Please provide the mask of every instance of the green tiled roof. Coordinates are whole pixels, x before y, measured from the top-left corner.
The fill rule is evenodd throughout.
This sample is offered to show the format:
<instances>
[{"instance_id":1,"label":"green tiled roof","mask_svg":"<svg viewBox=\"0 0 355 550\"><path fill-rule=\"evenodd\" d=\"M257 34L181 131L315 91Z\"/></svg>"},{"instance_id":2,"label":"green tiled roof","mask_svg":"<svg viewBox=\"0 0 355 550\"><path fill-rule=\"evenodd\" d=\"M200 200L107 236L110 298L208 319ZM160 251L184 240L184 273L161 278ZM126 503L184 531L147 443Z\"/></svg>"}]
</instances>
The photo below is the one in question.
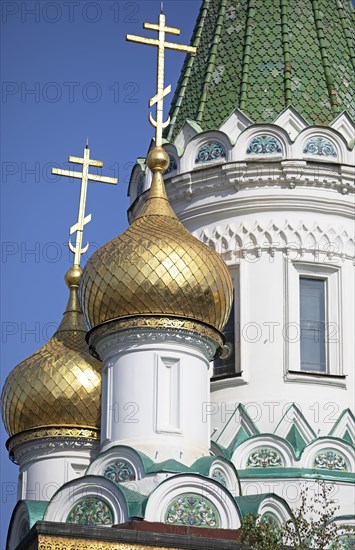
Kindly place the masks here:
<instances>
[{"instance_id":1,"label":"green tiled roof","mask_svg":"<svg viewBox=\"0 0 355 550\"><path fill-rule=\"evenodd\" d=\"M290 104L311 124L328 125L340 112L347 110L354 119L355 109L353 92L355 85L354 35L352 22L353 12L350 1L345 0L203 0L191 43L198 47L197 54L186 58L170 111L171 123L165 135L170 140L174 139L188 118L196 121L203 130L218 129L237 107L256 123L270 123Z\"/></svg>"}]
</instances>

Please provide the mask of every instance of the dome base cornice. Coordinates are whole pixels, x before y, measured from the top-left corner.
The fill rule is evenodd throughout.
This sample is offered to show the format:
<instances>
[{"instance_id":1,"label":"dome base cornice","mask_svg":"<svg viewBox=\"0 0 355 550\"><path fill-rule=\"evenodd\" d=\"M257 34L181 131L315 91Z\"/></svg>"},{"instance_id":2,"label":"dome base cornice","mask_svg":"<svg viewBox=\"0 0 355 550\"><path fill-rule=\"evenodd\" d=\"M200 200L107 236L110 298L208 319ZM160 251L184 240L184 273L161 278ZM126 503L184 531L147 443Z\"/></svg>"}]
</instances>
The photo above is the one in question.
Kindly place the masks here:
<instances>
[{"instance_id":1,"label":"dome base cornice","mask_svg":"<svg viewBox=\"0 0 355 550\"><path fill-rule=\"evenodd\" d=\"M220 332L210 325L191 319L171 316L151 315L144 315L140 316L133 316L125 317L106 322L99 325L90 331L86 337L91 353L98 358L99 356L96 350L96 342L104 336L108 336L118 332L129 331L133 329L140 331L147 329L151 332L162 330L174 333L178 332L182 335L194 334L211 340L220 348L223 346L224 338Z\"/></svg>"},{"instance_id":2,"label":"dome base cornice","mask_svg":"<svg viewBox=\"0 0 355 550\"><path fill-rule=\"evenodd\" d=\"M90 441L98 441L100 438L100 430L94 427L86 426L81 427L68 425L66 426L57 426L39 427L21 432L9 438L6 443L7 448L11 457L13 457L14 449L20 445L27 442L46 439L72 439Z\"/></svg>"}]
</instances>

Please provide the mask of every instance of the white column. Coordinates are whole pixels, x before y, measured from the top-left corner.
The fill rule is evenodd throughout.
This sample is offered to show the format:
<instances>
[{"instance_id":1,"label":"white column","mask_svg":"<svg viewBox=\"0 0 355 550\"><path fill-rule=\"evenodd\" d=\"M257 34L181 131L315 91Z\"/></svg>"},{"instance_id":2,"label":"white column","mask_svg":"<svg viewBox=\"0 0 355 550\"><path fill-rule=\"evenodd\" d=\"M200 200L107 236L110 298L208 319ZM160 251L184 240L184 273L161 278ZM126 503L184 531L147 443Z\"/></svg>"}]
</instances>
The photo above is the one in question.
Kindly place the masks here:
<instances>
[{"instance_id":1,"label":"white column","mask_svg":"<svg viewBox=\"0 0 355 550\"><path fill-rule=\"evenodd\" d=\"M127 445L142 451L156 461L160 461L173 458L187 464L202 456L209 454L210 438L210 424L206 409L209 405L209 375L210 359L215 354L216 345L208 338L184 331L158 328L158 330L136 329L121 331L109 335L99 336L95 339L95 347L103 361L101 444L102 451L116 445Z\"/></svg>"},{"instance_id":2,"label":"white column","mask_svg":"<svg viewBox=\"0 0 355 550\"><path fill-rule=\"evenodd\" d=\"M65 483L82 476L91 462L98 452L99 448L99 443L83 439L47 438L24 442L16 446L13 450L14 459L20 468L18 490L18 500L49 501L60 487Z\"/></svg>"}]
</instances>

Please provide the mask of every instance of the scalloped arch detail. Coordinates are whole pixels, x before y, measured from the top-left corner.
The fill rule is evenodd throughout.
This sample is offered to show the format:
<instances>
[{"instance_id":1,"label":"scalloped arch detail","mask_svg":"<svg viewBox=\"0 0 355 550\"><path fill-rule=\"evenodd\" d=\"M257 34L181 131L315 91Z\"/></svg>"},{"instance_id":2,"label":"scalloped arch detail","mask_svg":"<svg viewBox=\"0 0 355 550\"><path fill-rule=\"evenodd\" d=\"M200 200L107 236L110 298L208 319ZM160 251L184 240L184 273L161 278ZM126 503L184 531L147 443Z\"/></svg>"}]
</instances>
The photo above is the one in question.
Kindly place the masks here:
<instances>
[{"instance_id":1,"label":"scalloped arch detail","mask_svg":"<svg viewBox=\"0 0 355 550\"><path fill-rule=\"evenodd\" d=\"M311 227L301 222L295 226L286 221L282 227L271 221L262 228L259 223L252 225L242 223L238 226L231 224L223 229L219 226L215 227L212 231L204 228L197 236L200 240L220 253L233 253L243 258L254 248L258 249L259 253L264 250L272 254L277 250L289 249L293 251L297 250L302 254L306 252L312 252L315 258L321 253L330 258L334 256L350 259L355 257L355 240L344 230L337 230L331 227L324 228L317 224Z\"/></svg>"}]
</instances>

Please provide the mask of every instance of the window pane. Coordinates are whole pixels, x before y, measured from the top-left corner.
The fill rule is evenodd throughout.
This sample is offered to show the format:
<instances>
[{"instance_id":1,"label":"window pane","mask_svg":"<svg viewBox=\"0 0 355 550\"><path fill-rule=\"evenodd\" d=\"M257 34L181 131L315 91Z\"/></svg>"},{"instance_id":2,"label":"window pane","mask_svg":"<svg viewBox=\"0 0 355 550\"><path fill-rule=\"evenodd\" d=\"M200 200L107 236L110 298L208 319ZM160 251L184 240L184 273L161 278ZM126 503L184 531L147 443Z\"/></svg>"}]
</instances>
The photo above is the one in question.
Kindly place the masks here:
<instances>
[{"instance_id":1,"label":"window pane","mask_svg":"<svg viewBox=\"0 0 355 550\"><path fill-rule=\"evenodd\" d=\"M324 372L326 371L325 321L325 280L313 279L302 277L300 279L300 311L301 345L301 370Z\"/></svg>"},{"instance_id":2,"label":"window pane","mask_svg":"<svg viewBox=\"0 0 355 550\"><path fill-rule=\"evenodd\" d=\"M213 376L220 376L228 374L232 374L236 372L235 359L235 315L234 310L235 308L234 299L233 302L230 316L223 332L226 341L222 357L218 357L214 362Z\"/></svg>"}]
</instances>

